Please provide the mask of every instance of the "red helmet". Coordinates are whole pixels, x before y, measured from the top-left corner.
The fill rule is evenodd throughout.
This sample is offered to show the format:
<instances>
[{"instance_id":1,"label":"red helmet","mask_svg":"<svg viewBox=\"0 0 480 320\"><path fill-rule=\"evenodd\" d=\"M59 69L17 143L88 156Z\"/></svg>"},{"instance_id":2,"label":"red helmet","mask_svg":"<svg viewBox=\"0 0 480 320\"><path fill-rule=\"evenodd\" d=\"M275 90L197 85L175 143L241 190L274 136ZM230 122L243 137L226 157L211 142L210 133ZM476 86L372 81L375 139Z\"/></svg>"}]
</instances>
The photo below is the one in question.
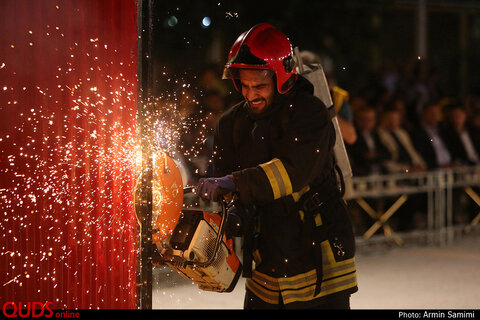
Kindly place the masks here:
<instances>
[{"instance_id":1,"label":"red helmet","mask_svg":"<svg viewBox=\"0 0 480 320\"><path fill-rule=\"evenodd\" d=\"M227 62L224 71L223 78L232 78L236 89L240 90L238 79L238 69L246 69L269 70L273 71L276 76L277 86L278 92L282 94L287 92L294 84L297 77L293 56L292 46L286 35L271 25L266 23L262 23L253 27L239 36L233 45L229 53Z\"/></svg>"}]
</instances>

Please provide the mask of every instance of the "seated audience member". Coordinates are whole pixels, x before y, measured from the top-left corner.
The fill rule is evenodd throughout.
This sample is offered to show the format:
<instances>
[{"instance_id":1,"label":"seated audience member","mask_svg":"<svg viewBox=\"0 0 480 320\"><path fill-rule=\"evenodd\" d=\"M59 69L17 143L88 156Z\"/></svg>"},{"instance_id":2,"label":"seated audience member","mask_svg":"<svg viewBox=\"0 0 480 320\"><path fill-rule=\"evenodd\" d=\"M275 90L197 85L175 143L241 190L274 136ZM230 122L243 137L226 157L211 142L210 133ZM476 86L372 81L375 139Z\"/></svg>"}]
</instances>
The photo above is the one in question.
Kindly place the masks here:
<instances>
[{"instance_id":1,"label":"seated audience member","mask_svg":"<svg viewBox=\"0 0 480 320\"><path fill-rule=\"evenodd\" d=\"M427 165L428 169L445 168L451 165L451 155L444 141L443 133L440 127L441 117L441 111L439 105L435 103L430 103L425 106L421 113L420 121L420 125L415 128L412 135L412 138L415 149L420 153Z\"/></svg>"},{"instance_id":2,"label":"seated audience member","mask_svg":"<svg viewBox=\"0 0 480 320\"><path fill-rule=\"evenodd\" d=\"M475 146L479 151L480 149L480 109L476 108L475 107L472 111L471 116L467 117L469 118L468 124L469 122L469 127L473 136Z\"/></svg>"},{"instance_id":3,"label":"seated audience member","mask_svg":"<svg viewBox=\"0 0 480 320\"><path fill-rule=\"evenodd\" d=\"M475 165L480 164L480 159L478 147L476 149L474 142L475 141L470 128L466 123L467 117L467 111L460 105L456 104L448 107L448 119L445 131L445 141L452 157L452 163L455 165Z\"/></svg>"},{"instance_id":4,"label":"seated audience member","mask_svg":"<svg viewBox=\"0 0 480 320\"><path fill-rule=\"evenodd\" d=\"M304 50L299 53L303 63L308 66L320 64L324 69L326 78L332 99L337 115L337 119L341 134L345 144L350 145L354 143L356 139L356 133L353 121L352 109L349 103L349 92L337 86L335 77L332 72L328 72L331 68L331 59L326 56L323 58L318 54L308 50Z\"/></svg>"},{"instance_id":5,"label":"seated audience member","mask_svg":"<svg viewBox=\"0 0 480 320\"><path fill-rule=\"evenodd\" d=\"M382 142L389 152L390 156L388 160L384 162L384 164L390 173L409 172L413 172L424 171L427 167L422 157L415 149L409 134L406 130L401 127L401 113L396 109L385 109L381 117L381 121L377 131Z\"/></svg>"},{"instance_id":6,"label":"seated audience member","mask_svg":"<svg viewBox=\"0 0 480 320\"><path fill-rule=\"evenodd\" d=\"M348 100L349 98L349 93L343 89L337 86L333 86L330 90L335 109L337 113L337 119L343 139L346 145L351 145L357 140L355 127L354 127L352 110Z\"/></svg>"},{"instance_id":7,"label":"seated audience member","mask_svg":"<svg viewBox=\"0 0 480 320\"><path fill-rule=\"evenodd\" d=\"M376 116L376 111L370 107L362 107L355 111L354 119L357 133L357 139L354 144L346 145L347 150L351 161L352 170L354 175L368 175L374 173L385 173L382 164L388 157L388 151L380 141L380 139L376 131L376 125L377 121Z\"/></svg>"},{"instance_id":8,"label":"seated audience member","mask_svg":"<svg viewBox=\"0 0 480 320\"><path fill-rule=\"evenodd\" d=\"M479 149L475 147L474 142L475 141L470 126L466 124L467 116L467 112L463 106L456 104L447 107L447 125L445 131L445 140L452 156L452 166L479 165ZM478 212L477 205L470 200L468 198L461 188L453 188L452 201L455 209L453 217L455 223L465 224L471 221Z\"/></svg>"},{"instance_id":9,"label":"seated audience member","mask_svg":"<svg viewBox=\"0 0 480 320\"><path fill-rule=\"evenodd\" d=\"M389 151L390 157L384 164L389 173L414 172L420 172L427 169L425 162L421 156L414 147L411 137L406 130L402 127L401 114L397 108L386 108L382 114L378 132L380 139ZM426 203L424 195L420 194L413 194L409 196L409 200L398 209L398 213L390 219L393 224L395 230L401 231L408 230L424 225L426 208ZM390 198L390 205L395 200Z\"/></svg>"}]
</instances>

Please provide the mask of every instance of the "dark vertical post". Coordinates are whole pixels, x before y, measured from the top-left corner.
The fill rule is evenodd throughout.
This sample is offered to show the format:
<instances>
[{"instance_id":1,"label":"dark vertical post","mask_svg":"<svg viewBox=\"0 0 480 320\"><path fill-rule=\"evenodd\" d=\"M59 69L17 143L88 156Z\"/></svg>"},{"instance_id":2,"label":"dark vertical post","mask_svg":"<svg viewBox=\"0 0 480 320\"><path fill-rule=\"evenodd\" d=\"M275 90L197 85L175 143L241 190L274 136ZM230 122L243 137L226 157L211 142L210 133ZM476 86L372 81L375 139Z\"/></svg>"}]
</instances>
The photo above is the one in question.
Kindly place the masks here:
<instances>
[{"instance_id":1,"label":"dark vertical post","mask_svg":"<svg viewBox=\"0 0 480 320\"><path fill-rule=\"evenodd\" d=\"M142 159L141 163L142 165L136 192L136 212L138 219L138 232L137 243L138 247L137 260L137 308L142 309L152 309L152 179L153 175L152 170L152 110L153 71L152 66L152 0L138 0L137 5L138 44L137 53L138 83L137 122L139 135L138 140L141 145Z\"/></svg>"},{"instance_id":2,"label":"dark vertical post","mask_svg":"<svg viewBox=\"0 0 480 320\"><path fill-rule=\"evenodd\" d=\"M427 0L419 0L417 10L417 18L416 22L417 26L417 57L420 59L427 59L427 49L428 51L427 45L428 19L428 15Z\"/></svg>"}]
</instances>

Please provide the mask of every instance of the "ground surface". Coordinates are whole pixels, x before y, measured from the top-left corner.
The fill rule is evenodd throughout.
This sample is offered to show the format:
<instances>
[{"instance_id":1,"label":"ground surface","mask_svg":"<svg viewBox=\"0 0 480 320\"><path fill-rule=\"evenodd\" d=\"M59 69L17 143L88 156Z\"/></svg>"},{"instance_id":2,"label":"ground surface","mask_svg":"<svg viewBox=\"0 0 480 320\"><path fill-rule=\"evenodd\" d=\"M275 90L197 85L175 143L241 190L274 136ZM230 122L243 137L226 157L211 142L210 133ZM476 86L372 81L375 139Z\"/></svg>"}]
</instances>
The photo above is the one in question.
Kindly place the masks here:
<instances>
[{"instance_id":1,"label":"ground surface","mask_svg":"<svg viewBox=\"0 0 480 320\"><path fill-rule=\"evenodd\" d=\"M480 235L463 238L443 247L428 245L430 246L380 247L375 249L361 250L357 256L359 292L353 295L351 301L351 309L480 309ZM165 267L158 267L154 270L153 309L242 309L243 305L244 285L244 279L241 279L232 293L222 294L201 291L192 283L179 277L176 273Z\"/></svg>"}]
</instances>

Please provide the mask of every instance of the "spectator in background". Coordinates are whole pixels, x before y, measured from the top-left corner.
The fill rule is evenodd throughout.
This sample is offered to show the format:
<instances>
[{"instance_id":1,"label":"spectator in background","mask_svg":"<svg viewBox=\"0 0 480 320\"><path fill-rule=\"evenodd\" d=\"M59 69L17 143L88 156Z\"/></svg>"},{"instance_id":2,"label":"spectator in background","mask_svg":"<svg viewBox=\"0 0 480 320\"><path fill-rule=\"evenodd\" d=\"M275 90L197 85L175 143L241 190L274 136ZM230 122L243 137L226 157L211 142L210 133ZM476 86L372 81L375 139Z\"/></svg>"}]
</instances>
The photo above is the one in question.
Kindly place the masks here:
<instances>
[{"instance_id":1,"label":"spectator in background","mask_svg":"<svg viewBox=\"0 0 480 320\"><path fill-rule=\"evenodd\" d=\"M467 124L467 113L464 107L459 104L453 104L447 107L448 115L448 119L445 134L446 143L452 157L452 161L454 165L475 165L480 164L479 150L479 145L475 146L471 129Z\"/></svg>"},{"instance_id":2,"label":"spectator in background","mask_svg":"<svg viewBox=\"0 0 480 320\"><path fill-rule=\"evenodd\" d=\"M380 125L378 129L378 133L382 142L389 151L390 155L389 159L383 163L390 173L415 172L421 172L427 169L426 163L418 152L414 147L412 140L408 132L402 126L402 116L400 111L395 108L386 108L383 112ZM423 227L425 224L425 203L423 195L419 194L414 194L409 196L409 201L399 208L398 213L392 220L398 231L411 230L412 228Z\"/></svg>"},{"instance_id":3,"label":"spectator in background","mask_svg":"<svg viewBox=\"0 0 480 320\"><path fill-rule=\"evenodd\" d=\"M472 135L474 140L474 144L479 147L478 151L480 148L480 106L478 107L477 107L473 106L471 115L469 118L469 123Z\"/></svg>"},{"instance_id":4,"label":"spectator in background","mask_svg":"<svg viewBox=\"0 0 480 320\"><path fill-rule=\"evenodd\" d=\"M413 69L408 80L410 82L406 91L406 104L408 107L408 119L414 126L418 126L420 121L420 115L424 105L429 101L432 101L432 93L429 84L429 76L430 72L428 64L425 59L418 59L413 62Z\"/></svg>"},{"instance_id":5,"label":"spectator in background","mask_svg":"<svg viewBox=\"0 0 480 320\"><path fill-rule=\"evenodd\" d=\"M378 129L378 133L381 141L389 151L390 157L384 163L389 173L424 171L427 167L425 162L418 152L414 148L412 141L408 132L401 127L401 115L398 109L390 108L383 111L380 125Z\"/></svg>"},{"instance_id":6,"label":"spectator in background","mask_svg":"<svg viewBox=\"0 0 480 320\"><path fill-rule=\"evenodd\" d=\"M479 148L475 145L471 129L467 122L467 113L464 107L459 104L452 104L447 107L447 124L445 134L446 143L452 156L452 165L457 166L476 165L480 164L479 153ZM478 212L477 205L470 200L465 194L461 188L453 188L452 200L455 210L453 218L455 223L465 224L469 222L474 216Z\"/></svg>"},{"instance_id":7,"label":"spectator in background","mask_svg":"<svg viewBox=\"0 0 480 320\"><path fill-rule=\"evenodd\" d=\"M211 176L213 173L212 163L213 153L214 141L213 141L216 124L222 113L226 111L227 107L226 100L220 91L215 90L211 90L206 93L204 101L204 105L206 113L205 125L204 154L204 158L201 160L205 161L205 170L203 176Z\"/></svg>"},{"instance_id":8,"label":"spectator in background","mask_svg":"<svg viewBox=\"0 0 480 320\"><path fill-rule=\"evenodd\" d=\"M346 145L349 145L354 143L356 139L356 131L353 122L353 116L352 109L349 103L349 92L337 86L336 80L331 70L331 66L327 66L323 65L320 56L308 50L300 51L300 54L302 61L305 65L311 65L320 64L324 70L334 106L337 114L337 119L343 139Z\"/></svg>"},{"instance_id":9,"label":"spectator in background","mask_svg":"<svg viewBox=\"0 0 480 320\"><path fill-rule=\"evenodd\" d=\"M420 153L426 163L428 169L445 168L450 166L451 162L451 155L444 141L443 133L440 127L441 117L441 111L439 105L436 103L428 103L421 112L420 124L413 130L413 141L415 149Z\"/></svg>"},{"instance_id":10,"label":"spectator in background","mask_svg":"<svg viewBox=\"0 0 480 320\"><path fill-rule=\"evenodd\" d=\"M337 119L343 139L346 145L354 144L357 138L356 131L353 122L353 115L351 107L349 103L349 95L347 91L335 85L331 85L329 81L332 98L337 115Z\"/></svg>"},{"instance_id":11,"label":"spectator in background","mask_svg":"<svg viewBox=\"0 0 480 320\"><path fill-rule=\"evenodd\" d=\"M355 115L355 111L361 108L369 106L365 97L361 96L363 95L352 95L349 100L349 103L353 114L354 113Z\"/></svg>"},{"instance_id":12,"label":"spectator in background","mask_svg":"<svg viewBox=\"0 0 480 320\"><path fill-rule=\"evenodd\" d=\"M389 152L382 143L376 131L377 117L376 111L373 108L365 106L355 111L354 115L355 124L357 132L357 140L351 145L346 145L347 150L350 158L353 174L358 176L369 175L373 173L385 173L383 162L388 159Z\"/></svg>"},{"instance_id":13,"label":"spectator in background","mask_svg":"<svg viewBox=\"0 0 480 320\"><path fill-rule=\"evenodd\" d=\"M221 78L223 69L223 65L219 70L219 65L212 64L205 69L200 77L199 82L200 89L205 92L209 92L213 91L218 93L225 98L229 93L228 88L225 83Z\"/></svg>"},{"instance_id":14,"label":"spectator in background","mask_svg":"<svg viewBox=\"0 0 480 320\"><path fill-rule=\"evenodd\" d=\"M403 96L399 95L394 95L396 96L393 96L387 108L392 108L398 110L400 114L400 120L403 128L409 132L411 132L414 128L414 124L415 122L408 118L408 112L406 104L404 99Z\"/></svg>"}]
</instances>

